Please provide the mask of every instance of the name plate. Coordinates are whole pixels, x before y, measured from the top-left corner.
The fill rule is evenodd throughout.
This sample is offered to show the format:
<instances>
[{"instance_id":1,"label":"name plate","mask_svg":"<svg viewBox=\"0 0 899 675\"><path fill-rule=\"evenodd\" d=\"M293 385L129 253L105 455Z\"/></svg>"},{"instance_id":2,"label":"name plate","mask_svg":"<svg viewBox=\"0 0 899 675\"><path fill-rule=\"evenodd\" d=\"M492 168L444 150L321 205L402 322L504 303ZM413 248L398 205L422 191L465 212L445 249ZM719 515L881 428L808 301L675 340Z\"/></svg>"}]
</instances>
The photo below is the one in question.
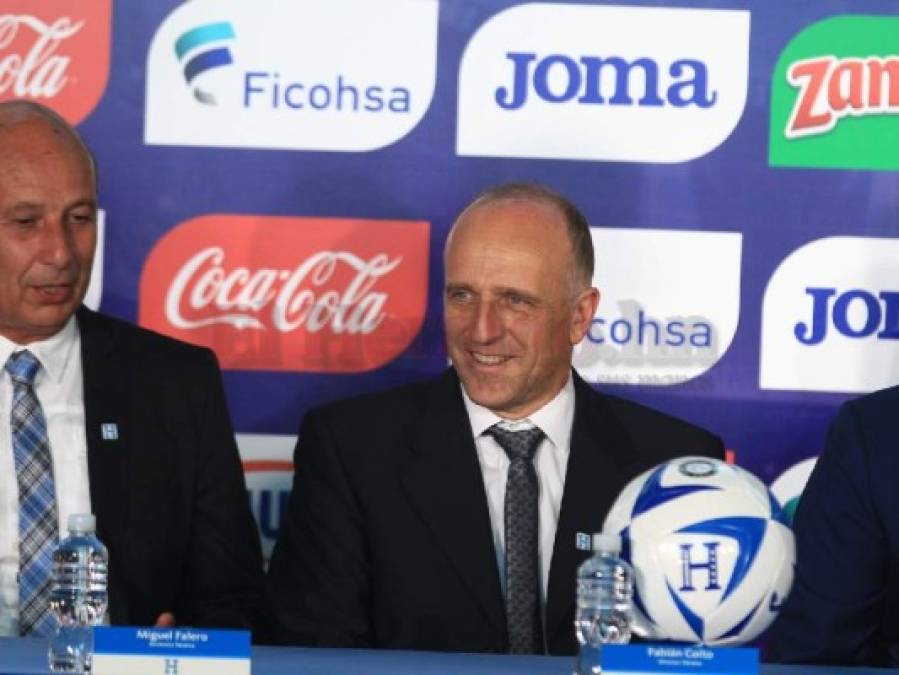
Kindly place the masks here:
<instances>
[{"instance_id":1,"label":"name plate","mask_svg":"<svg viewBox=\"0 0 899 675\"><path fill-rule=\"evenodd\" d=\"M604 645L601 654L602 675L654 675L662 672L670 675L702 673L704 675L759 675L759 654L756 648L735 648L723 647L713 648L701 646L656 644L634 644L632 645Z\"/></svg>"},{"instance_id":2,"label":"name plate","mask_svg":"<svg viewBox=\"0 0 899 675\"><path fill-rule=\"evenodd\" d=\"M182 628L99 627L94 628L94 653L92 665L92 675L251 675L251 661L250 632L231 630L205 630Z\"/></svg>"}]
</instances>

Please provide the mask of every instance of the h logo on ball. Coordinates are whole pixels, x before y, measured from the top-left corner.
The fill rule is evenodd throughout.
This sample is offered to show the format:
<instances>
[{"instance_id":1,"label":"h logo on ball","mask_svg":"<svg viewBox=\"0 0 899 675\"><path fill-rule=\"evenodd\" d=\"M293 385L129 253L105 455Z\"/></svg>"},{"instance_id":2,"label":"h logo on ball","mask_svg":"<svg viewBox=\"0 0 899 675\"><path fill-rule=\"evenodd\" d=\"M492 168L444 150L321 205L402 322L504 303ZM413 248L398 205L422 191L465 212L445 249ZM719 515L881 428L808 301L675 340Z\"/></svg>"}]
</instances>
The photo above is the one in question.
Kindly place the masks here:
<instances>
[{"instance_id":1,"label":"h logo on ball","mask_svg":"<svg viewBox=\"0 0 899 675\"><path fill-rule=\"evenodd\" d=\"M706 562L693 562L691 556L693 545L689 543L680 545L682 568L682 584L679 591L695 591L692 574L693 570L706 570L708 582L704 590L721 590L718 581L718 542L704 542L704 546L708 552Z\"/></svg>"}]
</instances>

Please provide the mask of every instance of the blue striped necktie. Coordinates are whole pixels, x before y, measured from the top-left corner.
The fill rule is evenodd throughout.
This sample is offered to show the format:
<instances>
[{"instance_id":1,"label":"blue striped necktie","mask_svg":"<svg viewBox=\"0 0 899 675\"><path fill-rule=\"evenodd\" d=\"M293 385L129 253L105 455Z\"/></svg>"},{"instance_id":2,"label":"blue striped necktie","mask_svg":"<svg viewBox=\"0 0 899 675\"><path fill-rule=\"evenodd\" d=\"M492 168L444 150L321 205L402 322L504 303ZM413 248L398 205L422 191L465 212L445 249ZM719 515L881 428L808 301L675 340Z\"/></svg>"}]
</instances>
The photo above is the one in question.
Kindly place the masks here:
<instances>
[{"instance_id":1,"label":"blue striped necktie","mask_svg":"<svg viewBox=\"0 0 899 675\"><path fill-rule=\"evenodd\" d=\"M19 626L21 635L50 636L56 626L49 608L49 600L52 572L52 552L58 541L58 521L52 464L45 416L34 390L34 380L41 365L31 352L24 350L11 355L4 367L13 381L13 395L11 409L11 422L12 440L19 494Z\"/></svg>"}]
</instances>

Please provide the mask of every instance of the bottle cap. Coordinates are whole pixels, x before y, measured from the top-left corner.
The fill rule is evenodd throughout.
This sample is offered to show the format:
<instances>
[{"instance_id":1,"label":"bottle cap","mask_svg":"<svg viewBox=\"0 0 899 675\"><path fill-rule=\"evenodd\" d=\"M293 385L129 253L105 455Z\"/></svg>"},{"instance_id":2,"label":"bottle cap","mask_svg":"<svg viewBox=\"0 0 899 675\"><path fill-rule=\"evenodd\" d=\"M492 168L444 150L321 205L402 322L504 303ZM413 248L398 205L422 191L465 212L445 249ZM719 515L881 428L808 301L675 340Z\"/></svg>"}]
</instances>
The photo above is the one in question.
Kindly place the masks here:
<instances>
[{"instance_id":1,"label":"bottle cap","mask_svg":"<svg viewBox=\"0 0 899 675\"><path fill-rule=\"evenodd\" d=\"M620 535L612 533L595 533L592 537L592 550L616 554L620 553L622 547Z\"/></svg>"},{"instance_id":2,"label":"bottle cap","mask_svg":"<svg viewBox=\"0 0 899 675\"><path fill-rule=\"evenodd\" d=\"M94 533L96 529L96 517L92 514L80 514L70 514L67 521L67 525L69 532L86 532Z\"/></svg>"}]
</instances>

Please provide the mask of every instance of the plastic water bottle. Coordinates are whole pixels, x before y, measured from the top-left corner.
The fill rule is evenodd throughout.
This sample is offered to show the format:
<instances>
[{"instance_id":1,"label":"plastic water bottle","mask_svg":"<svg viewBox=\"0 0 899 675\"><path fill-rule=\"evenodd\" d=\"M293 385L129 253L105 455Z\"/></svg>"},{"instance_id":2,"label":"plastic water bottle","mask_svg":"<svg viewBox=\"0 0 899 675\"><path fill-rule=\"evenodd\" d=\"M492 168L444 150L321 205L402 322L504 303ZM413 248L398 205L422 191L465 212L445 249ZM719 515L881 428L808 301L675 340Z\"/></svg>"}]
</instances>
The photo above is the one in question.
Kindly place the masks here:
<instances>
[{"instance_id":1,"label":"plastic water bottle","mask_svg":"<svg viewBox=\"0 0 899 675\"><path fill-rule=\"evenodd\" d=\"M93 647L93 636L92 627L104 623L108 599L107 581L108 555L106 548L95 536L96 520L93 514L72 514L68 520L68 537L61 541L53 554L53 578L50 599L51 609L57 620L57 630L51 639L48 656L50 669L55 672L90 672Z\"/></svg>"},{"instance_id":2,"label":"plastic water bottle","mask_svg":"<svg viewBox=\"0 0 899 675\"><path fill-rule=\"evenodd\" d=\"M634 583L634 573L630 565L619 557L621 549L621 539L618 534L593 534L592 541L593 555L579 567L577 577L575 631L580 646L576 671L577 675L594 675L601 672L600 654L603 643L629 643L634 616L632 603Z\"/></svg>"}]
</instances>

